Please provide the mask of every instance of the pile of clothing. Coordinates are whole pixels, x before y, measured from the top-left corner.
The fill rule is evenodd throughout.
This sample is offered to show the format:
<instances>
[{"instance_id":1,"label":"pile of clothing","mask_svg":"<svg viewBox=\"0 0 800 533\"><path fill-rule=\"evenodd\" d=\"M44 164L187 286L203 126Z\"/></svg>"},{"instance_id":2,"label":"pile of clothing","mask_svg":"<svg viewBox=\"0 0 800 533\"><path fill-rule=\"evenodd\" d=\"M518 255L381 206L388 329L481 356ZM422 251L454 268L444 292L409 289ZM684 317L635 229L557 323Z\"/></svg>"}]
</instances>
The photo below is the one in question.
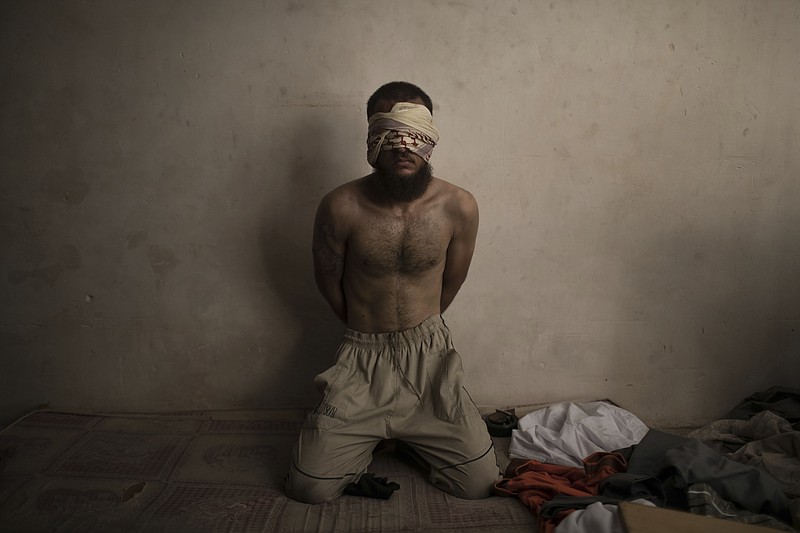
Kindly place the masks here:
<instances>
[{"instance_id":1,"label":"pile of clothing","mask_svg":"<svg viewBox=\"0 0 800 533\"><path fill-rule=\"evenodd\" d=\"M747 398L723 419L703 427L684 437L649 428L634 415L609 402L559 403L530 413L519 420L519 428L513 431L509 453L511 459L503 478L495 486L495 494L519 498L538 518L542 533L624 532L618 509L619 501L629 501L645 505L671 508L787 531L795 531L789 524L800 522L800 434L797 425L800 420L800 390L773 388Z\"/></svg>"}]
</instances>

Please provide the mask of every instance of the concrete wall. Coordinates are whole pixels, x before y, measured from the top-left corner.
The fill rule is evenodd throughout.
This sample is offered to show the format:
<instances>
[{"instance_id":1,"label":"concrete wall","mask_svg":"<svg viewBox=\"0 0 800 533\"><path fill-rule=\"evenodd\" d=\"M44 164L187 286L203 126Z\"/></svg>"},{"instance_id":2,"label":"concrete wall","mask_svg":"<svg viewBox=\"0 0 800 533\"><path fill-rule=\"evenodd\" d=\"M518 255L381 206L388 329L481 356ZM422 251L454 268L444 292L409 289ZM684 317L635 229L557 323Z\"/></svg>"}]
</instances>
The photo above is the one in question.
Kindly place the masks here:
<instances>
[{"instance_id":1,"label":"concrete wall","mask_svg":"<svg viewBox=\"0 0 800 533\"><path fill-rule=\"evenodd\" d=\"M653 424L695 423L718 417L746 395L775 384L800 386L800 179L800 3L792 0L446 1L51 1L5 1L0 26L2 285L0 415L4 421L42 403L65 409L158 410L313 405L312 377L330 364L341 328L313 286L309 239L314 211L324 191L369 171L364 158L365 100L379 84L398 78L418 83L432 95L442 139L432 159L438 175L473 191L481 206L482 225L471 275L446 317L465 362L473 396L479 404L507 405L608 397Z\"/></svg>"}]
</instances>

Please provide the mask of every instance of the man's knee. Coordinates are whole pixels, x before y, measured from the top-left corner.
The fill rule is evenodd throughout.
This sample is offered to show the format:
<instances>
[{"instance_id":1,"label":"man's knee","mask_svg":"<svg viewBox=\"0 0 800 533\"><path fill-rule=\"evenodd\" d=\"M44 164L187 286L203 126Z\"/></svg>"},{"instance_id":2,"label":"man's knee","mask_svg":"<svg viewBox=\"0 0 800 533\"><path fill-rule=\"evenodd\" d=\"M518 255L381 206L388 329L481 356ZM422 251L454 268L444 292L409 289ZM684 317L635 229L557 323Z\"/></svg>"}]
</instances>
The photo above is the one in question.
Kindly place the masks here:
<instances>
[{"instance_id":1,"label":"man's knee","mask_svg":"<svg viewBox=\"0 0 800 533\"><path fill-rule=\"evenodd\" d=\"M343 483L337 480L319 480L305 476L297 471L290 471L285 480L285 491L287 496L296 501L309 504L319 504L327 502L337 498L343 493Z\"/></svg>"},{"instance_id":2,"label":"man's knee","mask_svg":"<svg viewBox=\"0 0 800 533\"><path fill-rule=\"evenodd\" d=\"M463 478L456 486L456 490L452 494L458 497L465 499L483 499L492 495L494 483L498 480L498 469L491 471L487 471Z\"/></svg>"},{"instance_id":3,"label":"man's knee","mask_svg":"<svg viewBox=\"0 0 800 533\"><path fill-rule=\"evenodd\" d=\"M494 485L501 477L494 453L489 453L484 457L467 465L462 465L458 468L439 470L438 480L434 478L434 482L447 492L457 497L465 499L483 499L492 495Z\"/></svg>"}]
</instances>

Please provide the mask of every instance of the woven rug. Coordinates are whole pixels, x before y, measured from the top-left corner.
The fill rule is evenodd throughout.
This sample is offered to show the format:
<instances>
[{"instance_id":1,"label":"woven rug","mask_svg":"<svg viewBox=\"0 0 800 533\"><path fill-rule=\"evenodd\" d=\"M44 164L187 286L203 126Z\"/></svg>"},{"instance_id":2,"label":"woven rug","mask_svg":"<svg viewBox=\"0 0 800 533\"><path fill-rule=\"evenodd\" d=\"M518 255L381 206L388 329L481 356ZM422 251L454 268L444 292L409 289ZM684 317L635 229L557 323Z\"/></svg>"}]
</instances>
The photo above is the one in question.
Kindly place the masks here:
<instances>
[{"instance_id":1,"label":"woven rug","mask_svg":"<svg viewBox=\"0 0 800 533\"><path fill-rule=\"evenodd\" d=\"M345 496L323 505L307 505L287 499L282 488L290 453L305 415L302 411L268 410L260 411L220 411L143 414L91 414L44 411L33 412L0 432L0 530L18 532L180 532L425 532L535 532L536 520L517 499L494 497L476 501L461 500L444 493L429 484L421 473L387 453L376 455L370 470L402 485L388 501Z\"/></svg>"}]
</instances>

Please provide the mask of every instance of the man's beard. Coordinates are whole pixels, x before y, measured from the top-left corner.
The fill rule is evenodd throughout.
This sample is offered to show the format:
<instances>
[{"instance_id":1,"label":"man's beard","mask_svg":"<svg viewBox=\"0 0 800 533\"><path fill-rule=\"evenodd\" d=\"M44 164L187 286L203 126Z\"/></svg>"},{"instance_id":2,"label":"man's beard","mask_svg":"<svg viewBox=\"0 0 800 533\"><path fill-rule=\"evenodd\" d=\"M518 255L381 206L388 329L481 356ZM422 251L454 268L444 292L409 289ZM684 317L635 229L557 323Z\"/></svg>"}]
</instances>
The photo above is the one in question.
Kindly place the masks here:
<instances>
[{"instance_id":1,"label":"man's beard","mask_svg":"<svg viewBox=\"0 0 800 533\"><path fill-rule=\"evenodd\" d=\"M377 177L380 184L391 199L402 202L409 202L421 197L425 192L432 179L432 166L425 161L418 171L414 174L410 176L399 176L391 170L391 167L387 168L376 167L374 173Z\"/></svg>"}]
</instances>

